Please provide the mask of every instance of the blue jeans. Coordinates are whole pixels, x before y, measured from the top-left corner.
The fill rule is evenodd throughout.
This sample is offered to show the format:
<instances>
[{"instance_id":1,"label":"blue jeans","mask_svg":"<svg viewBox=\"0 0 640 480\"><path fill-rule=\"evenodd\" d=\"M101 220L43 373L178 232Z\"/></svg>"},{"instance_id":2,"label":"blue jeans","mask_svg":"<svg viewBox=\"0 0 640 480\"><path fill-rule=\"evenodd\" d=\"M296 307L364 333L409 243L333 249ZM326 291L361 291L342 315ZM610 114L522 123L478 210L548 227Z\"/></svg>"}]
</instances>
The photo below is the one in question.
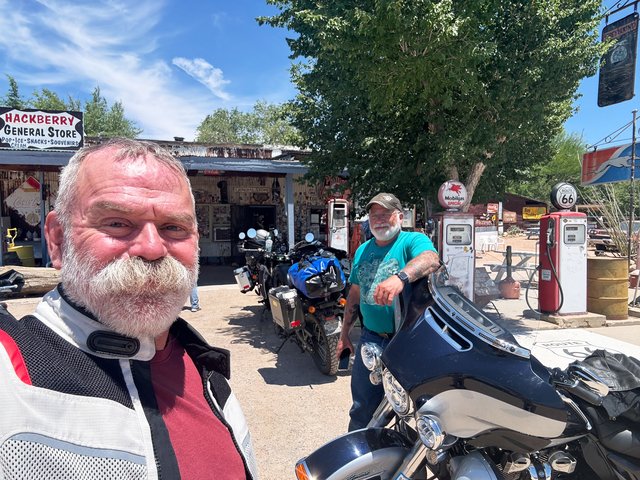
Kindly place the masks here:
<instances>
[{"instance_id":1,"label":"blue jeans","mask_svg":"<svg viewBox=\"0 0 640 480\"><path fill-rule=\"evenodd\" d=\"M348 429L350 431L365 428L371 419L375 411L384 397L384 391L382 385L374 385L370 382L369 377L370 371L364 366L361 356L361 346L365 343L373 343L379 345L383 350L391 339L386 339L379 336L367 329L363 327L360 339L355 354L351 377L351 389L353 404L349 412L350 418Z\"/></svg>"},{"instance_id":2,"label":"blue jeans","mask_svg":"<svg viewBox=\"0 0 640 480\"><path fill-rule=\"evenodd\" d=\"M199 308L199 300L197 286L194 286L190 294L191 309L192 308Z\"/></svg>"}]
</instances>

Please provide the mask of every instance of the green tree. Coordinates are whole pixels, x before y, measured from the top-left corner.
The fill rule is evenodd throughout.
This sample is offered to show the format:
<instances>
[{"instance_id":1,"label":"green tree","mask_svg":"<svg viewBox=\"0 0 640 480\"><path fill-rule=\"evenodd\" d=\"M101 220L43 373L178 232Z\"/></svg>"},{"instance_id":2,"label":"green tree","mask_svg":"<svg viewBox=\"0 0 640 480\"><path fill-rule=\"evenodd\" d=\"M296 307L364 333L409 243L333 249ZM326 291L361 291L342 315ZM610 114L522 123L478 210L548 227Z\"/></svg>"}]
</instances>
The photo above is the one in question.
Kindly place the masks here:
<instances>
[{"instance_id":1,"label":"green tree","mask_svg":"<svg viewBox=\"0 0 640 480\"><path fill-rule=\"evenodd\" d=\"M94 88L91 99L85 103L84 114L84 127L86 135L93 136L113 137L118 136L132 138L136 137L143 131L136 126L135 122L127 119L124 114L124 108L121 102L116 102L110 107L106 99L101 95L99 86Z\"/></svg>"},{"instance_id":2,"label":"green tree","mask_svg":"<svg viewBox=\"0 0 640 480\"><path fill-rule=\"evenodd\" d=\"M251 112L241 112L236 108L230 109L216 109L212 114L208 115L198 127L196 140L200 142L227 143L296 145L300 143L299 133L291 124L289 118L290 106L270 104L264 101L257 101Z\"/></svg>"},{"instance_id":3,"label":"green tree","mask_svg":"<svg viewBox=\"0 0 640 480\"><path fill-rule=\"evenodd\" d=\"M36 90L33 92L29 103L32 108L43 110L66 110L77 111L81 110L81 104L80 100L74 99L70 96L67 102L61 99L59 95L55 92L46 88L42 88L40 91Z\"/></svg>"},{"instance_id":4,"label":"green tree","mask_svg":"<svg viewBox=\"0 0 640 480\"><path fill-rule=\"evenodd\" d=\"M551 141L548 159L535 164L521 172L527 181L512 181L509 185L509 191L532 198L548 202L552 188L557 182L568 182L580 189L582 156L588 147L582 137L576 134L569 134L563 131Z\"/></svg>"},{"instance_id":5,"label":"green tree","mask_svg":"<svg viewBox=\"0 0 640 480\"><path fill-rule=\"evenodd\" d=\"M0 98L0 103L4 106L20 109L27 108L28 103L21 95L19 91L19 87L14 77L7 74L7 78L9 83L9 88L7 93L4 97Z\"/></svg>"},{"instance_id":6,"label":"green tree","mask_svg":"<svg viewBox=\"0 0 640 480\"><path fill-rule=\"evenodd\" d=\"M545 159L551 142L572 112L572 104L580 79L595 73L603 47L598 42L600 0L545 0L541 2L493 0L464 1L350 0L323 2L312 0L266 0L281 9L278 15L258 19L260 23L291 29L298 36L288 40L294 61L292 77L300 92L292 104L294 124L300 131L306 145L314 151L310 158L311 175L317 178L349 170L351 188L360 199L379 189L396 191L404 200L435 197L436 186L448 178L463 178L472 196L484 172L496 187L503 188L531 165Z\"/></svg>"},{"instance_id":7,"label":"green tree","mask_svg":"<svg viewBox=\"0 0 640 480\"><path fill-rule=\"evenodd\" d=\"M142 132L133 121L126 118L122 102L116 102L110 106L107 101L101 94L99 86L94 88L90 99L86 101L83 109L81 101L70 96L66 102L57 93L47 88L32 91L32 96L26 100L19 94L19 87L13 76L7 75L9 82L9 90L6 96L0 98L2 105L18 108L32 108L46 110L84 111L84 128L86 136L95 136L112 137L119 136L131 138L135 138Z\"/></svg>"}]
</instances>

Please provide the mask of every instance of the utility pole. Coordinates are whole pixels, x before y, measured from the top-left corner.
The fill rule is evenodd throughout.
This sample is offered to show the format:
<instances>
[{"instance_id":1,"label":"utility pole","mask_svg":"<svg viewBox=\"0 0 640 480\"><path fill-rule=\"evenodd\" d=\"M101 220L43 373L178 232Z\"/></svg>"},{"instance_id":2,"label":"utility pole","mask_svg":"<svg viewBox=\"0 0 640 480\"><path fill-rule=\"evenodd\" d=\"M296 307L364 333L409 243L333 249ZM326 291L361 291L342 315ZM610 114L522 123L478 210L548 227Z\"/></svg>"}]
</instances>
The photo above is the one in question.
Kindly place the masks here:
<instances>
[{"instance_id":1,"label":"utility pole","mask_svg":"<svg viewBox=\"0 0 640 480\"><path fill-rule=\"evenodd\" d=\"M636 158L635 152L636 142L636 119L637 111L635 108L632 112L633 116L632 125L632 134L631 157L630 186L630 206L628 230L628 267L630 266L631 260L631 248L634 216L635 188L634 186ZM636 259L636 268L637 266L638 259Z\"/></svg>"}]
</instances>

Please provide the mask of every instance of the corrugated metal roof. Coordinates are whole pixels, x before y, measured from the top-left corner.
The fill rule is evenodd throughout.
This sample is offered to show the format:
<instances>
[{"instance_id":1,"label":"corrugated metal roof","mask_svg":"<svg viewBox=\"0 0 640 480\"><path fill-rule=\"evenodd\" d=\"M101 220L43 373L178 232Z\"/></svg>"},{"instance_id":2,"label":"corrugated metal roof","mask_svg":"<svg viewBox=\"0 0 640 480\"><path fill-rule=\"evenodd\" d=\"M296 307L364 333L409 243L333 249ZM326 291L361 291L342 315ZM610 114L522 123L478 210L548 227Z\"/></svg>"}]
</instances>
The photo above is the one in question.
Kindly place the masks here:
<instances>
[{"instance_id":1,"label":"corrugated metal roof","mask_svg":"<svg viewBox=\"0 0 640 480\"><path fill-rule=\"evenodd\" d=\"M303 174L307 172L308 168L300 162L289 157L273 159L188 156L179 156L187 170L194 170L198 171L213 170L231 172L241 172L262 173L283 174L290 173ZM0 167L22 166L20 167L33 166L36 170L40 167L61 167L66 165L74 152L37 151L33 150L26 151L12 150L0 150Z\"/></svg>"}]
</instances>

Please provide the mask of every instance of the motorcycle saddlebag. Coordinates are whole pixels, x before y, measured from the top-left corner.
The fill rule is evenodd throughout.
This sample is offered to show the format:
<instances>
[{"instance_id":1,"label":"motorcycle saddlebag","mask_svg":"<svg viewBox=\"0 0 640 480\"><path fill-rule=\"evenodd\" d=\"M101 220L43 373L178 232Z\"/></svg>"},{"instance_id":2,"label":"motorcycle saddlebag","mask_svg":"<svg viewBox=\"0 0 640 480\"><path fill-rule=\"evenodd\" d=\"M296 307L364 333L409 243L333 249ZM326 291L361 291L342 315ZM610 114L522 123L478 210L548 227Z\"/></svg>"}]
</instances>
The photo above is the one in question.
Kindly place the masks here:
<instances>
[{"instance_id":1,"label":"motorcycle saddlebag","mask_svg":"<svg viewBox=\"0 0 640 480\"><path fill-rule=\"evenodd\" d=\"M237 283L242 293L245 293L253 289L255 285L252 278L247 265L242 267L234 270L234 276Z\"/></svg>"},{"instance_id":2,"label":"motorcycle saddlebag","mask_svg":"<svg viewBox=\"0 0 640 480\"><path fill-rule=\"evenodd\" d=\"M334 257L312 256L314 257L308 257L296 263L290 267L288 273L291 284L304 295L309 298L318 298L334 292L339 292L345 288L346 281L344 273L338 260Z\"/></svg>"},{"instance_id":3,"label":"motorcycle saddlebag","mask_svg":"<svg viewBox=\"0 0 640 480\"><path fill-rule=\"evenodd\" d=\"M292 289L287 286L281 286L270 289L268 293L272 316L275 323L281 327L287 332L304 327L304 314L302 304L295 289Z\"/></svg>"}]
</instances>

